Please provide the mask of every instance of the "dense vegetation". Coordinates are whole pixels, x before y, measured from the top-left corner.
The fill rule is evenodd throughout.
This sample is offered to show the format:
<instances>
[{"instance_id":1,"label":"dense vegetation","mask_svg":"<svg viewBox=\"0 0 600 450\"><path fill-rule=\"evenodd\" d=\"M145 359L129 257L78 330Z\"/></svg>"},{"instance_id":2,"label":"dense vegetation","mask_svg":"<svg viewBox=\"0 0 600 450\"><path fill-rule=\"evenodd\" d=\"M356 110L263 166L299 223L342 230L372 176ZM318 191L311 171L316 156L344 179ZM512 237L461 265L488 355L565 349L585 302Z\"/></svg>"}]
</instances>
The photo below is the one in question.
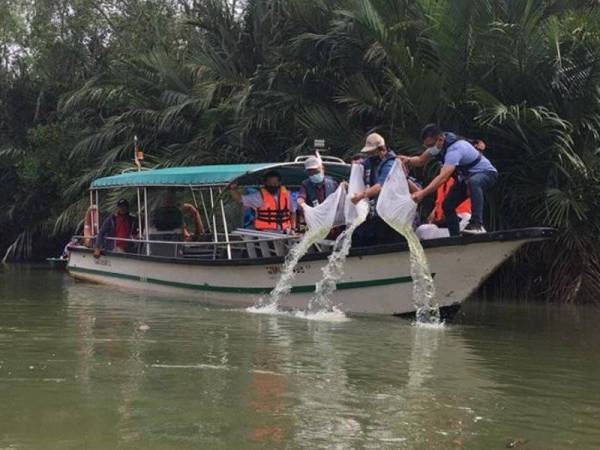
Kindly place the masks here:
<instances>
[{"instance_id":1,"label":"dense vegetation","mask_svg":"<svg viewBox=\"0 0 600 450\"><path fill-rule=\"evenodd\" d=\"M487 215L488 228L547 225L560 228L560 236L547 244L528 247L493 278L491 290L499 287L508 295L535 296L551 301L594 301L600 291L600 208L600 13L596 1L522 0L247 0L7 0L9 13L0 16L0 251L14 258L31 256L32 241L40 254L75 228L85 209L85 189L95 176L117 172L130 163L132 136L139 135L150 166L289 159L307 150L314 138L326 138L333 154L348 157L360 147L366 133L375 130L383 134L399 153L419 152L418 132L423 124L434 121L453 131L488 142L488 155L502 173L499 184L491 195ZM429 179L433 167L418 175Z\"/></svg>"}]
</instances>

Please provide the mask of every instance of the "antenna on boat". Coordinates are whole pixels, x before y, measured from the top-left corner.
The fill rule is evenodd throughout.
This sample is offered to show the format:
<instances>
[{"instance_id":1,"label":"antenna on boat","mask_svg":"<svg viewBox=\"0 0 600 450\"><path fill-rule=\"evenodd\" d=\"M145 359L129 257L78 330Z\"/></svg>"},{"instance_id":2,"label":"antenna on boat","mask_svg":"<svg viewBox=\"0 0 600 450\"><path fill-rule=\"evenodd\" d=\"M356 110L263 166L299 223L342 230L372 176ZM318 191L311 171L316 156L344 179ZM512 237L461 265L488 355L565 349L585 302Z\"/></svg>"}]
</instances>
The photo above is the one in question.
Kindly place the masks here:
<instances>
[{"instance_id":1,"label":"antenna on boat","mask_svg":"<svg viewBox=\"0 0 600 450\"><path fill-rule=\"evenodd\" d=\"M327 152L330 150L326 147L326 143L325 139L315 139L313 145L314 155L321 160L321 162L335 163L340 164L344 164L344 161L340 158L333 156L325 155L321 155L321 152ZM313 155L302 155L296 157L294 161L296 163L305 161L305 160Z\"/></svg>"},{"instance_id":2,"label":"antenna on boat","mask_svg":"<svg viewBox=\"0 0 600 450\"><path fill-rule=\"evenodd\" d=\"M135 135L134 138L134 162L138 169L138 171L141 171L141 163L144 159L144 155L143 151L140 150L139 145L139 141L137 135Z\"/></svg>"},{"instance_id":3,"label":"antenna on boat","mask_svg":"<svg viewBox=\"0 0 600 450\"><path fill-rule=\"evenodd\" d=\"M325 139L315 139L313 144L314 148L315 155L320 159L318 160L322 160L321 156L320 151L326 151L325 144Z\"/></svg>"}]
</instances>

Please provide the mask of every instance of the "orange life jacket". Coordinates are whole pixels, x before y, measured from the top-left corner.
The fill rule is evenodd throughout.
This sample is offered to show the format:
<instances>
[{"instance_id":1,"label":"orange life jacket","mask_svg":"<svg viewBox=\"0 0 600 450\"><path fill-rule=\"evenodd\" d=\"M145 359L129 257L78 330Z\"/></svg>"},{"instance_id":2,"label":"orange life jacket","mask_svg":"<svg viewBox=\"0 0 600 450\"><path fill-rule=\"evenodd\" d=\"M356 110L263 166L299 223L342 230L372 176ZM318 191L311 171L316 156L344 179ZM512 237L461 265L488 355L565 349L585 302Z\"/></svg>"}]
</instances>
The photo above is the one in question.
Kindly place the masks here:
<instances>
[{"instance_id":1,"label":"orange life jacket","mask_svg":"<svg viewBox=\"0 0 600 450\"><path fill-rule=\"evenodd\" d=\"M438 223L443 222L445 218L442 205L450 189L456 181L451 177L443 184L438 188L436 201L434 211L434 222ZM471 213L471 202L470 198L466 198L455 210L457 214L464 213Z\"/></svg>"},{"instance_id":2,"label":"orange life jacket","mask_svg":"<svg viewBox=\"0 0 600 450\"><path fill-rule=\"evenodd\" d=\"M291 228L291 206L289 203L289 195L288 191L284 186L280 186L278 202L276 202L275 197L264 187L260 189L262 200L261 206L256 210L257 214L254 227L258 230L264 230L268 231L285 230Z\"/></svg>"}]
</instances>

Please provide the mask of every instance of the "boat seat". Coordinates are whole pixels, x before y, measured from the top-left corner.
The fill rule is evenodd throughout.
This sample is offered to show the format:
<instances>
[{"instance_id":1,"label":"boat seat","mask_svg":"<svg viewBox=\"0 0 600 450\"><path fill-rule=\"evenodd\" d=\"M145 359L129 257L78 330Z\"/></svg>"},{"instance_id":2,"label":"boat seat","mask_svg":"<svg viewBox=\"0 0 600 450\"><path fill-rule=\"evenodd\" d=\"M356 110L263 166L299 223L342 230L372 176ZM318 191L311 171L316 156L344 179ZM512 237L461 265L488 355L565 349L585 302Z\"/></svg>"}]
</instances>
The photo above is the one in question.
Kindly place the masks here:
<instances>
[{"instance_id":1,"label":"boat seat","mask_svg":"<svg viewBox=\"0 0 600 450\"><path fill-rule=\"evenodd\" d=\"M240 237L245 245L245 248L249 258L281 256L285 256L290 246L290 243L295 242L295 240L290 239L288 235L277 233L242 228L238 228L231 233L232 236ZM269 238L269 242L264 240ZM259 240L261 242L251 242Z\"/></svg>"},{"instance_id":2,"label":"boat seat","mask_svg":"<svg viewBox=\"0 0 600 450\"><path fill-rule=\"evenodd\" d=\"M159 231L152 227L149 227L149 239L152 241L158 241L181 242L183 237L183 231L181 230ZM162 243L150 242L150 254L155 256L170 257L176 257L178 250L177 245Z\"/></svg>"}]
</instances>

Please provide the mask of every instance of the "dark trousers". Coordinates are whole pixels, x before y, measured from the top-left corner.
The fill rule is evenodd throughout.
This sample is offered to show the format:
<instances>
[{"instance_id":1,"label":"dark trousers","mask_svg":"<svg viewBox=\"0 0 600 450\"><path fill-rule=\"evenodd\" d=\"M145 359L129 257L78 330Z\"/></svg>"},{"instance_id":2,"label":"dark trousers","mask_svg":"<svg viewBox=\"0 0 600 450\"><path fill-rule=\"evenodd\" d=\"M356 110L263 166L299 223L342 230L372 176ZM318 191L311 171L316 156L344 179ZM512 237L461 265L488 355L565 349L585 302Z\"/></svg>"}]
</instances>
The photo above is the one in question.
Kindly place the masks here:
<instances>
[{"instance_id":1,"label":"dark trousers","mask_svg":"<svg viewBox=\"0 0 600 450\"><path fill-rule=\"evenodd\" d=\"M490 189L495 183L497 179L497 172L488 171L469 175L467 179L461 180L455 183L451 188L444 200L442 205L448 229L451 236L455 236L460 234L459 219L456 213L456 209L466 198L470 197L472 210L470 224L482 226L483 222L484 192Z\"/></svg>"},{"instance_id":2,"label":"dark trousers","mask_svg":"<svg viewBox=\"0 0 600 450\"><path fill-rule=\"evenodd\" d=\"M378 216L371 216L355 230L352 239L353 247L361 247L399 242L403 240L403 237L392 228L382 219Z\"/></svg>"}]
</instances>

